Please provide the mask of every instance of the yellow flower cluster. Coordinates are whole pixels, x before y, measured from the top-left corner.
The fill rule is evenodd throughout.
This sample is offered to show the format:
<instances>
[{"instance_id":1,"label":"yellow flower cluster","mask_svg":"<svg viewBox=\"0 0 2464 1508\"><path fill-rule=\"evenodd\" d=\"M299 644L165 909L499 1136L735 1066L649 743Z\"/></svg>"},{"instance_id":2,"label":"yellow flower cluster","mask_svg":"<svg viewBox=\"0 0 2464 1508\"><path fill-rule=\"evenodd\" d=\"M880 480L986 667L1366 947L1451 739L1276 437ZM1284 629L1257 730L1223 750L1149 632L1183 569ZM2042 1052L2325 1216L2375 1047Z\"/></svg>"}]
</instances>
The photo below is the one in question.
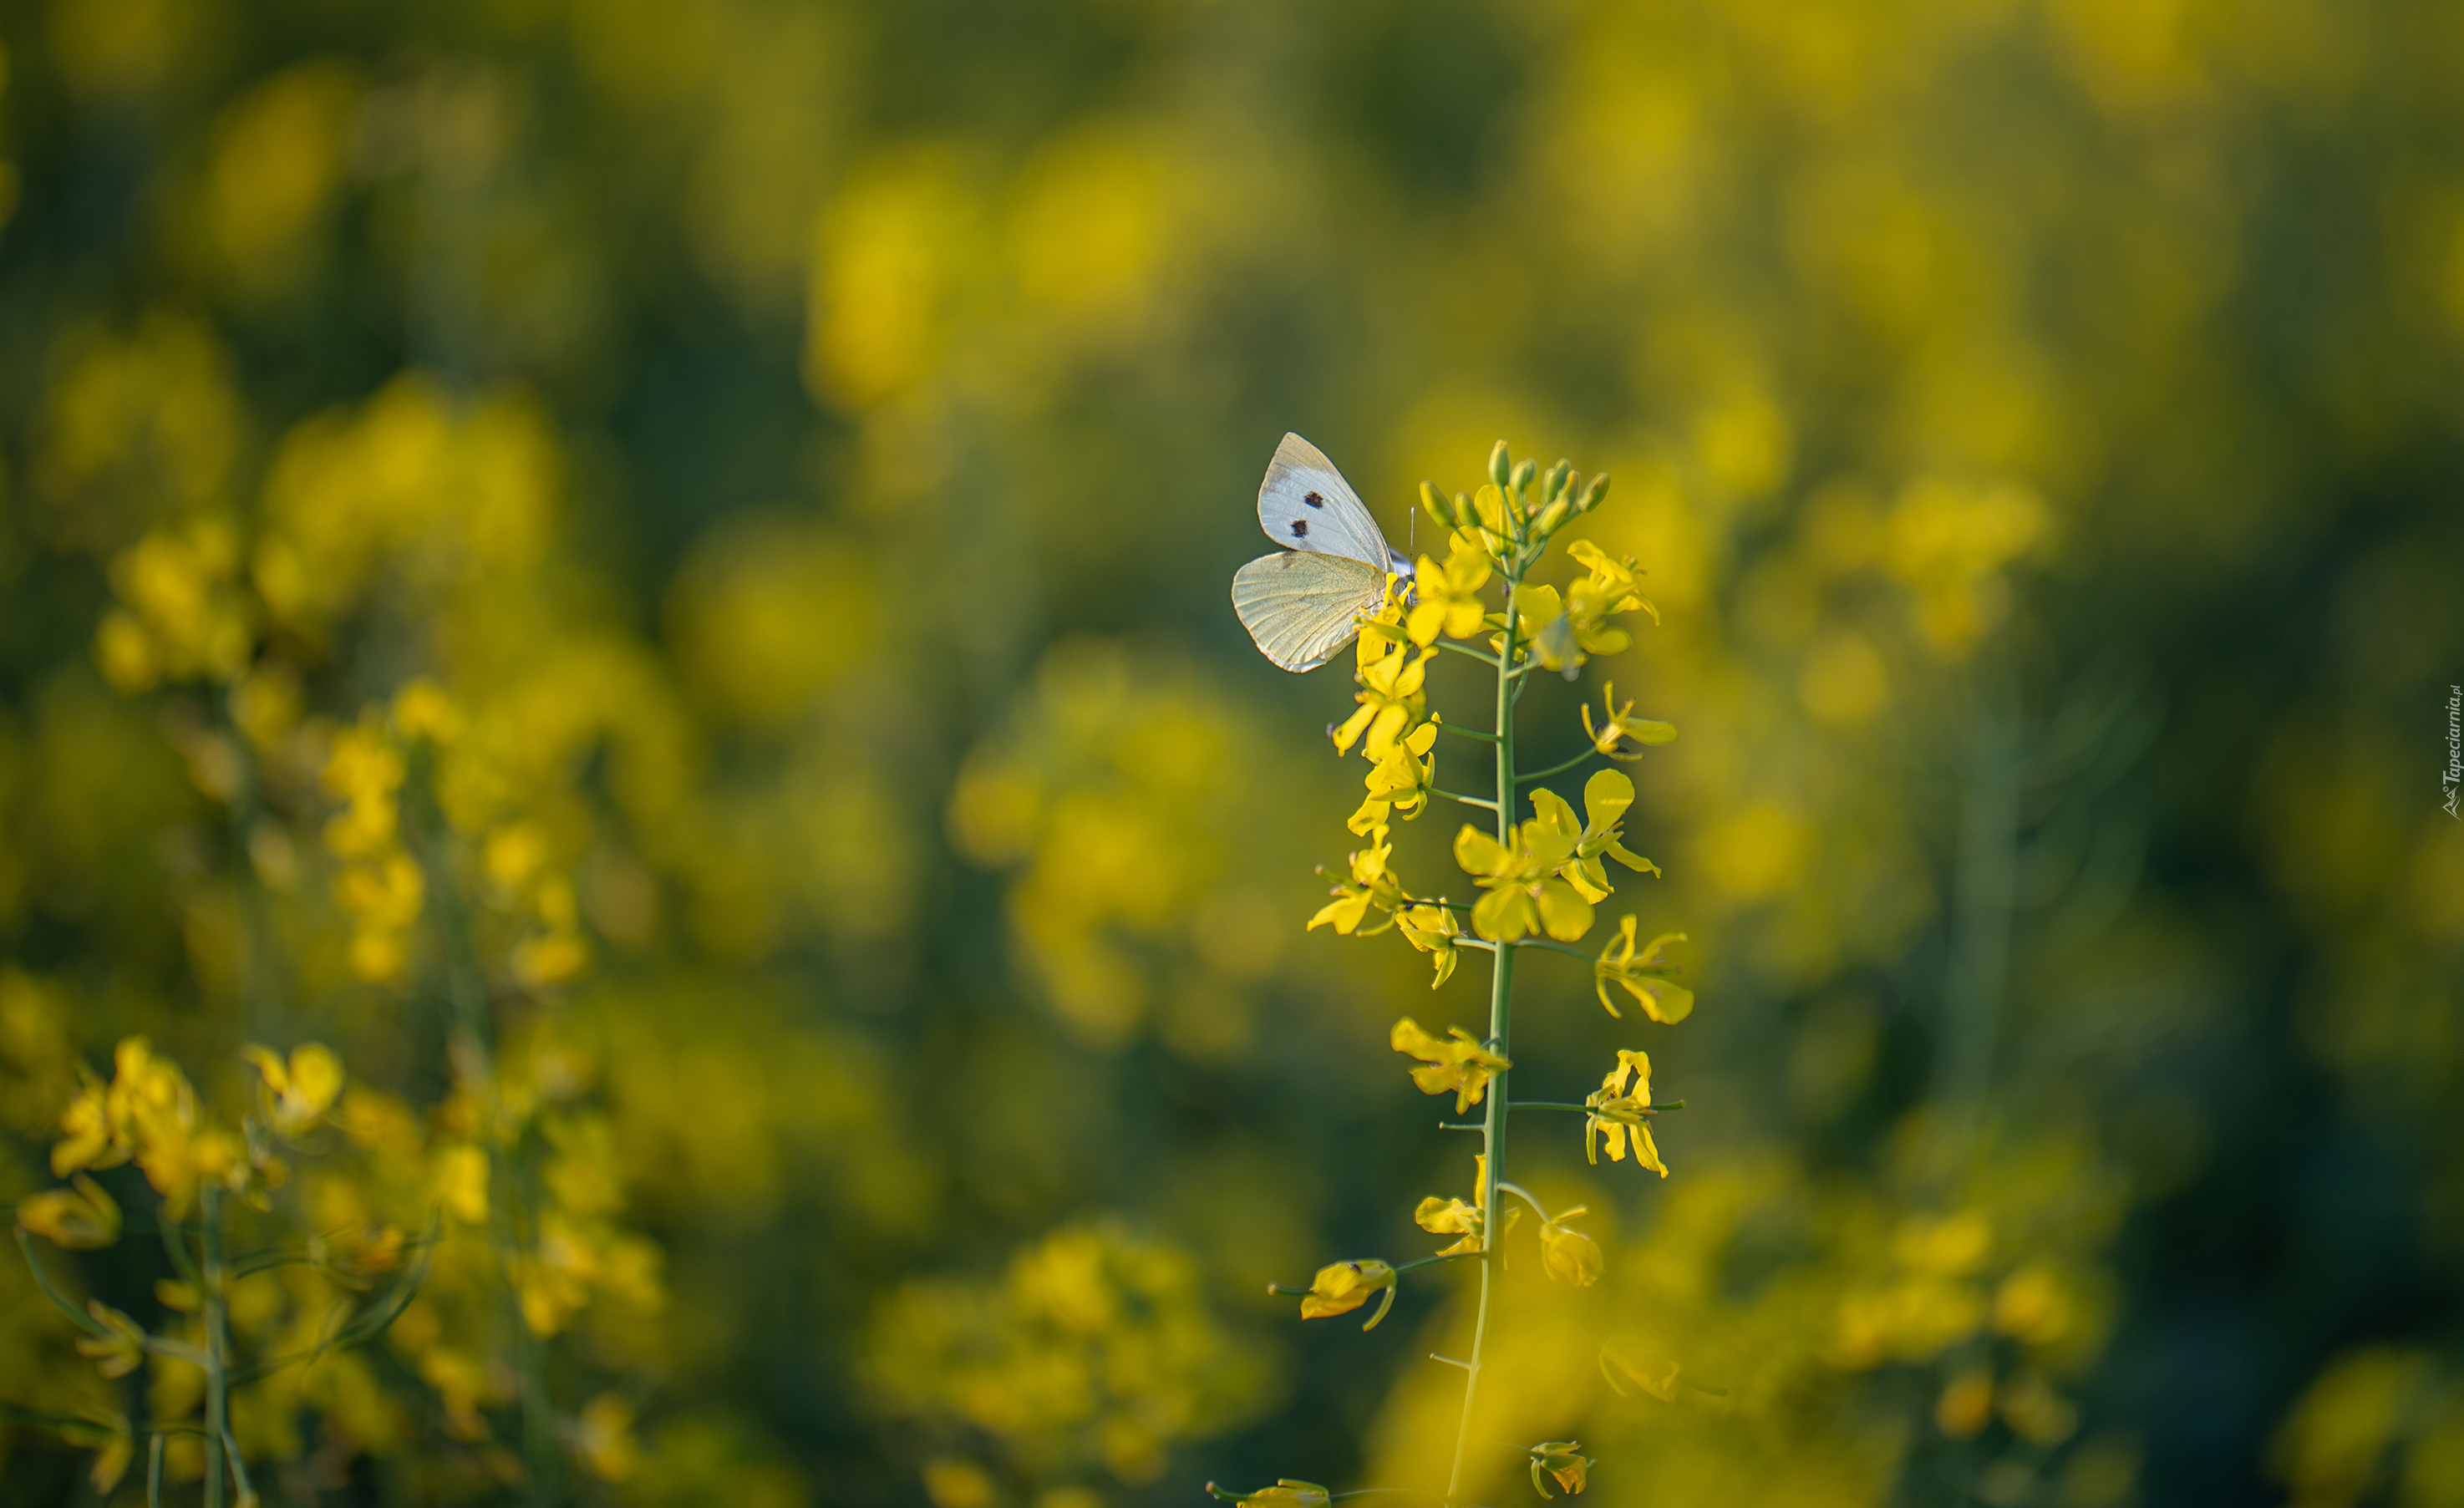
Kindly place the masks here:
<instances>
[{"instance_id":1,"label":"yellow flower cluster","mask_svg":"<svg viewBox=\"0 0 2464 1508\"><path fill-rule=\"evenodd\" d=\"M184 526L162 526L150 531L114 558L109 576L120 604L106 612L97 627L95 653L107 681L123 693L143 692L162 681L208 680L227 684L242 676L253 656L255 628L251 601L235 582L240 554L237 535L228 517L200 514Z\"/></svg>"},{"instance_id":2,"label":"yellow flower cluster","mask_svg":"<svg viewBox=\"0 0 2464 1508\"><path fill-rule=\"evenodd\" d=\"M206 1183L241 1192L255 1183L280 1184L280 1165L202 1113L193 1088L175 1063L156 1054L143 1038L128 1038L114 1050L114 1078L106 1083L89 1075L60 1118L63 1138L53 1147L50 1163L55 1175L65 1176L78 1169L110 1168L133 1161L163 1198L168 1218L183 1218Z\"/></svg>"},{"instance_id":3,"label":"yellow flower cluster","mask_svg":"<svg viewBox=\"0 0 2464 1508\"><path fill-rule=\"evenodd\" d=\"M1457 1116L1485 1105L1482 1138L1472 1198L1424 1196L1412 1213L1421 1231L1454 1239L1430 1257L1401 1265L1366 1257L1322 1265L1306 1290L1270 1284L1270 1293L1298 1297L1303 1320L1344 1315L1377 1301L1363 1329L1374 1328L1393 1307L1404 1274L1438 1262L1503 1260L1516 1208L1494 1218L1501 1192L1532 1207L1544 1274L1579 1289L1597 1284L1607 1268L1599 1242L1574 1226L1585 1205L1551 1214L1526 1191L1502 1179L1494 1160L1508 1108L1507 1003L1515 951L1534 947L1568 952L1594 929L1595 906L1614 892L1607 861L1657 877L1659 866L1625 846L1624 824L1637 790L1619 770L1596 770L1584 784L1582 811L1546 785L1528 790L1530 816L1518 820L1528 789L1595 755L1630 761L1676 732L1607 698L1604 724L1583 709L1584 756L1531 776L1515 769L1512 710L1527 673L1547 668L1573 680L1589 658L1622 652L1631 637L1614 619L1637 610L1659 616L1638 588L1639 566L1581 540L1567 552L1586 572L1563 591L1529 579L1557 530L1605 496L1606 478L1585 483L1563 462L1542 473L1532 462L1512 465L1502 441L1490 457L1489 482L1470 497L1422 486L1421 507L1448 535L1445 560L1421 557L1409 581L1391 577L1378 608L1357 621L1354 711L1330 732L1339 754L1358 747L1372 767L1348 829L1365 839L1306 928L1366 937L1393 929L1434 962L1433 989L1449 981L1464 950L1487 951L1495 961L1490 1035L1453 1026L1441 1038L1406 1016L1388 1034L1422 1094L1454 1096ZM1536 1109L1583 1109L1589 1158L1605 1138L1614 1162L1628 1157L1667 1177L1648 1123L1655 1115L1647 1056L1627 1050L1583 1104L1528 1101ZM1463 825L1451 849L1478 897L1469 906L1412 891L1397 869L1392 826L1446 798L1491 811L1495 828ZM1655 1021L1675 1022L1689 1012L1692 995L1669 980L1665 934L1640 949L1631 914L1593 965L1598 995L1614 1016L1611 984L1630 993ZM1484 732L1442 722L1428 711L1427 669L1442 646L1488 664L1497 675L1497 726ZM1451 792L1437 786L1437 743L1450 732L1492 745L1497 774L1494 798ZM1585 1490L1591 1461L1571 1439L1529 1447L1531 1481L1543 1497ZM1263 1506L1327 1501L1327 1489L1287 1478L1246 1495L1208 1485L1218 1499ZM1462 1429L1472 1428L1491 1279L1485 1275L1466 1377ZM1463 1489L1464 1434L1458 1444L1448 1497Z\"/></svg>"},{"instance_id":4,"label":"yellow flower cluster","mask_svg":"<svg viewBox=\"0 0 2464 1508\"><path fill-rule=\"evenodd\" d=\"M1263 1358L1215 1322L1203 1300L1199 1268L1187 1253L1109 1223L1065 1227L1014 1257L1005 1275L994 1282L921 1279L901 1288L880 1311L869 1344L867 1372L893 1412L922 1419L937 1430L961 1425L981 1433L1013 1463L1045 1478L1081 1479L1097 1469L1133 1486L1155 1480L1172 1443L1231 1426L1264 1399Z\"/></svg>"}]
</instances>

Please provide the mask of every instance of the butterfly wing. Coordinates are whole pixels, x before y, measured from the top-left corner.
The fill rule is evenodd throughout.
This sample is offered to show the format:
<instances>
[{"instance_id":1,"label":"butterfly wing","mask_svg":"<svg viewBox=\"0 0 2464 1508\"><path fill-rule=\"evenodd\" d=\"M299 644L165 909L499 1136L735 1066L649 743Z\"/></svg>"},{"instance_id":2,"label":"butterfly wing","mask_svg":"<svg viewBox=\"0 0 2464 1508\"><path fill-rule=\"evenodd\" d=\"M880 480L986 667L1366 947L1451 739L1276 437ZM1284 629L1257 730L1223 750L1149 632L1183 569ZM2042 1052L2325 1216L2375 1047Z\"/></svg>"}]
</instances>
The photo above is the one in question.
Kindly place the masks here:
<instances>
[{"instance_id":1,"label":"butterfly wing","mask_svg":"<svg viewBox=\"0 0 2464 1508\"><path fill-rule=\"evenodd\" d=\"M1255 558L1236 572L1231 594L1236 612L1263 654L1280 667L1296 673L1315 668L1341 651L1357 635L1356 618L1378 608L1384 590L1384 570L1347 556L1293 551Z\"/></svg>"},{"instance_id":2,"label":"butterfly wing","mask_svg":"<svg viewBox=\"0 0 2464 1508\"><path fill-rule=\"evenodd\" d=\"M1383 572L1391 568L1393 558L1386 541L1364 504L1324 453L1298 434L1287 433L1271 461L1259 493L1259 517L1264 532L1279 545L1294 550L1348 557Z\"/></svg>"}]
</instances>

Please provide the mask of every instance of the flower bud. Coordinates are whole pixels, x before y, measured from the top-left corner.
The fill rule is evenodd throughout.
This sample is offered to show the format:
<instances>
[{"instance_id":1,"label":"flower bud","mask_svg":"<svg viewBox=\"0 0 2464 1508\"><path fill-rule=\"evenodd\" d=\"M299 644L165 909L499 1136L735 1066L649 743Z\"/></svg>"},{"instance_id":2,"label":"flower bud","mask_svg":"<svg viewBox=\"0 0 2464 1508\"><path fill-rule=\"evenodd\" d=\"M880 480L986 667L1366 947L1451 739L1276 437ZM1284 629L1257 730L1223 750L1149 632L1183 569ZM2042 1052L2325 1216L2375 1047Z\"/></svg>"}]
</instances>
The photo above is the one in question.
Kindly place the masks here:
<instances>
[{"instance_id":1,"label":"flower bud","mask_svg":"<svg viewBox=\"0 0 2464 1508\"><path fill-rule=\"evenodd\" d=\"M1551 533L1569 516L1571 506L1569 499L1561 496L1549 503L1540 515L1535 526L1535 532L1544 537Z\"/></svg>"},{"instance_id":2,"label":"flower bud","mask_svg":"<svg viewBox=\"0 0 2464 1508\"><path fill-rule=\"evenodd\" d=\"M1507 486L1511 473L1511 462L1507 442L1501 438L1493 448L1487 466L1487 473L1491 481L1501 489Z\"/></svg>"},{"instance_id":3,"label":"flower bud","mask_svg":"<svg viewBox=\"0 0 2464 1508\"><path fill-rule=\"evenodd\" d=\"M1602 473L1591 480L1583 492L1577 507L1579 512L1587 514L1596 508L1606 497L1610 485L1610 476L1606 473Z\"/></svg>"},{"instance_id":4,"label":"flower bud","mask_svg":"<svg viewBox=\"0 0 2464 1508\"><path fill-rule=\"evenodd\" d=\"M67 1250L97 1249L112 1245L121 1235L121 1213L108 1192L82 1172L74 1174L73 1189L50 1191L30 1196L16 1207L17 1223L24 1229Z\"/></svg>"},{"instance_id":5,"label":"flower bud","mask_svg":"<svg viewBox=\"0 0 2464 1508\"><path fill-rule=\"evenodd\" d=\"M1450 507L1454 525L1457 529L1475 527L1479 521L1479 516L1470 494L1457 491L1450 498Z\"/></svg>"},{"instance_id":6,"label":"flower bud","mask_svg":"<svg viewBox=\"0 0 2464 1508\"><path fill-rule=\"evenodd\" d=\"M1564 490L1572 473L1571 462L1561 458L1543 475L1540 492L1543 499L1553 499Z\"/></svg>"},{"instance_id":7,"label":"flower bud","mask_svg":"<svg viewBox=\"0 0 2464 1508\"><path fill-rule=\"evenodd\" d=\"M1537 473L1537 464L1528 458L1515 465L1511 474L1511 485L1519 492L1529 488Z\"/></svg>"},{"instance_id":8,"label":"flower bud","mask_svg":"<svg viewBox=\"0 0 2464 1508\"><path fill-rule=\"evenodd\" d=\"M1450 530L1455 527L1453 510L1447 497L1430 483L1424 480L1420 485L1419 499L1422 509L1441 530Z\"/></svg>"}]
</instances>

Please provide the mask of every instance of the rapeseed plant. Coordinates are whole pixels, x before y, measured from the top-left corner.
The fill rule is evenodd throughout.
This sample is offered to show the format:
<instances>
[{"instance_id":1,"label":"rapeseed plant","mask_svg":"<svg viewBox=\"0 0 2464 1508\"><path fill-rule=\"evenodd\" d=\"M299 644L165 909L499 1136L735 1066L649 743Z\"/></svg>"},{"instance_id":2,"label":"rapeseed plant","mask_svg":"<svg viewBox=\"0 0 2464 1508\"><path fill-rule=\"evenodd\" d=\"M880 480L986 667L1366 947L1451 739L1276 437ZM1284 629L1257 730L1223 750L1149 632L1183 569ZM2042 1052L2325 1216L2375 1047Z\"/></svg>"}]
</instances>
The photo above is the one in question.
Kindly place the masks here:
<instances>
[{"instance_id":1,"label":"rapeseed plant","mask_svg":"<svg viewBox=\"0 0 2464 1508\"><path fill-rule=\"evenodd\" d=\"M1490 954L1489 1020L1483 1036L1453 1024L1440 1037L1404 1016L1388 1037L1421 1093L1453 1096L1458 1116L1482 1106L1473 1198L1425 1196L1413 1213L1419 1229L1457 1239L1432 1256L1399 1262L1365 1257L1326 1263L1305 1289L1274 1284L1269 1292L1298 1297L1303 1320L1349 1315L1376 1301L1362 1329L1374 1329L1390 1310L1406 1275L1444 1262L1476 1260L1479 1271L1467 1360L1433 1357L1465 1373L1458 1431L1442 1500L1463 1500L1492 1324L1495 1277L1519 1208L1494 1217L1507 1196L1536 1215L1542 1271L1579 1289L1598 1282L1606 1264L1598 1240L1573 1225L1584 1206L1552 1213L1504 1172L1511 1110L1582 1110L1592 1160L1604 1133L1611 1154L1666 1176L1649 1122L1683 1102L1653 1103L1647 1055L1624 1049L1597 1090L1580 1104L1511 1099L1514 961L1528 948L1568 952L1593 965L1602 1006L1618 1016L1609 985L1628 991L1655 1022L1683 1020L1693 1003L1663 953L1674 933L1637 949L1637 917L1627 914L1597 956L1578 950L1615 888L1605 859L1635 874L1658 876L1659 866L1624 846L1624 821L1636 790L1623 772L1602 768L1585 782L1583 813L1538 782L1600 756L1624 761L1676 735L1671 725L1637 719L1609 696L1603 724L1584 710L1585 753L1552 768L1529 772L1518 765L1514 710L1529 673L1542 668L1575 680L1589 658L1617 653L1631 643L1620 615L1658 612L1639 590L1639 566L1578 539L1563 551L1586 573L1562 592L1531 579L1562 530L1602 504L1609 478L1584 479L1563 461L1544 472L1499 442L1488 460L1488 482L1470 496L1422 485L1421 507L1447 537L1445 559L1421 557L1408 575L1390 573L1377 606L1357 620L1355 711L1329 732L1339 754L1357 749L1370 764L1364 801L1346 825L1368 843L1353 852L1308 928L1364 937L1397 929L1415 950L1435 954L1434 989L1447 982L1463 949ZM1462 826L1451 848L1476 900L1417 890L1395 867L1392 823L1415 820L1441 799L1489 812L1489 824ZM1445 720L1428 710L1427 668L1441 649L1472 658L1494 672L1493 720L1486 731ZM1487 746L1493 761L1493 794L1476 795L1437 786L1437 742L1442 732ZM1523 1446L1540 1496L1584 1491L1593 1460L1572 1439ZM1285 1479L1245 1494L1208 1484L1213 1497L1257 1508L1287 1508L1404 1487L1363 1488L1338 1493L1307 1481Z\"/></svg>"}]
</instances>

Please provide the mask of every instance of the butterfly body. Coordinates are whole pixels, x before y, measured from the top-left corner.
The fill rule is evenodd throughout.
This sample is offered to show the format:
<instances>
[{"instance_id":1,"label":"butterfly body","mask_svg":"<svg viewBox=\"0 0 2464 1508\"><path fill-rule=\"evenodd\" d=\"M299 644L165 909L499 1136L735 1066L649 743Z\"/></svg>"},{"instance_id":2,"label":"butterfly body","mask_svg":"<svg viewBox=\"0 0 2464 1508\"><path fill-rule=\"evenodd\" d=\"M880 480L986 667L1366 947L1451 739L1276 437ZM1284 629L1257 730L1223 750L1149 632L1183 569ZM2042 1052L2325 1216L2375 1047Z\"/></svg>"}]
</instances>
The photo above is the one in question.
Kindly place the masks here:
<instances>
[{"instance_id":1,"label":"butterfly body","mask_svg":"<svg viewBox=\"0 0 2464 1508\"><path fill-rule=\"evenodd\" d=\"M1296 672L1311 669L1334 657L1357 635L1357 619L1380 606L1386 575L1413 576L1411 560L1390 548L1360 498L1323 453L1297 434L1287 433L1274 455L1258 495L1261 530L1286 550L1252 560L1236 573L1231 593L1236 611L1263 654L1280 667Z\"/></svg>"}]
</instances>

